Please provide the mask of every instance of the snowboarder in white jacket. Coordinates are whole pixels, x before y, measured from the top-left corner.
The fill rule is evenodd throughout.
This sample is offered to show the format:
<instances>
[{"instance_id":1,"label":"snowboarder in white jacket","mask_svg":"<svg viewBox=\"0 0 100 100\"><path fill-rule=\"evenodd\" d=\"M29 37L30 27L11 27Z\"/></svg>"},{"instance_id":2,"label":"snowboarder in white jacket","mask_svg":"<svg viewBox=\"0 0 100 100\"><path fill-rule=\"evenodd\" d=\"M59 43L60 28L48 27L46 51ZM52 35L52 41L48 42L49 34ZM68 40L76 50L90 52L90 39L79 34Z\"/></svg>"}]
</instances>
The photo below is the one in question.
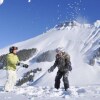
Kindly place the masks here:
<instances>
[{"instance_id":1,"label":"snowboarder in white jacket","mask_svg":"<svg viewBox=\"0 0 100 100\"><path fill-rule=\"evenodd\" d=\"M54 65L49 68L51 69L48 69L49 74L50 72L54 72L52 71L57 67L58 67L58 71L56 76L55 79L55 88L58 89L60 88L60 80L63 76L63 79L65 91L69 88L69 84L68 77L69 71L73 70L72 69L71 65L70 58L69 54L65 52L60 48L56 49L57 54L56 55L56 59Z\"/></svg>"}]
</instances>

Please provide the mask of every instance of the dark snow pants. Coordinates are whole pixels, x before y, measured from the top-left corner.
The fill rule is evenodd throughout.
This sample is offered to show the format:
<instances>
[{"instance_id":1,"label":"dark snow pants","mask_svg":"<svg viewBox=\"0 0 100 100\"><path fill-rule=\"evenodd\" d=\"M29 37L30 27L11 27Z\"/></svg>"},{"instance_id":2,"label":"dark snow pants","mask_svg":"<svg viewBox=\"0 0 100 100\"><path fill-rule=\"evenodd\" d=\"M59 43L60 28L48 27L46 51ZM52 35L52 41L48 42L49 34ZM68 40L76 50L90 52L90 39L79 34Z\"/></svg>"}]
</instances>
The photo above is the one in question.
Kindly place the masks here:
<instances>
[{"instance_id":1,"label":"dark snow pants","mask_svg":"<svg viewBox=\"0 0 100 100\"><path fill-rule=\"evenodd\" d=\"M66 91L69 87L68 75L68 71L64 72L62 72L58 70L55 80L55 88L58 89L60 88L60 80L63 76L64 87Z\"/></svg>"}]
</instances>

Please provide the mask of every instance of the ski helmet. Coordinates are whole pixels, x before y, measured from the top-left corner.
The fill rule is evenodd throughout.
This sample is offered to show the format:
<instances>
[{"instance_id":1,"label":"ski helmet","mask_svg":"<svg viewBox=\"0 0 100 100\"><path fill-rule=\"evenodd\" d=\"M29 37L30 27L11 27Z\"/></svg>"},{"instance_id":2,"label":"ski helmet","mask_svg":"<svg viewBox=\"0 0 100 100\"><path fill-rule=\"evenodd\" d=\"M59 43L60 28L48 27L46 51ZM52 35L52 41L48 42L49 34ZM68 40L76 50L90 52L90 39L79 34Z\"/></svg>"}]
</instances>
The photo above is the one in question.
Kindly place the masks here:
<instances>
[{"instance_id":1,"label":"ski helmet","mask_svg":"<svg viewBox=\"0 0 100 100\"><path fill-rule=\"evenodd\" d=\"M62 47L58 47L56 50L57 53L62 52L64 52L64 48Z\"/></svg>"},{"instance_id":2,"label":"ski helmet","mask_svg":"<svg viewBox=\"0 0 100 100\"><path fill-rule=\"evenodd\" d=\"M13 53L14 50L18 50L18 47L13 46L9 48L9 52L12 53Z\"/></svg>"}]
</instances>

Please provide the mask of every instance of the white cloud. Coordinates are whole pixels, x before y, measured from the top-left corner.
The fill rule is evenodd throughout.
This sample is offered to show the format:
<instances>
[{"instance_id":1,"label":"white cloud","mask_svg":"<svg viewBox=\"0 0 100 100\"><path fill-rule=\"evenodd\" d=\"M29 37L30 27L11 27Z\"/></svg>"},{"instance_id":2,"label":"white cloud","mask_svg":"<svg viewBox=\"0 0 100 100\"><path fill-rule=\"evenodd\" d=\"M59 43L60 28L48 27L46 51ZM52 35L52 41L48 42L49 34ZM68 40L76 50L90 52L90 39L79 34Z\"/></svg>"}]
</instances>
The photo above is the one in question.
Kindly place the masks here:
<instances>
[{"instance_id":1,"label":"white cloud","mask_svg":"<svg viewBox=\"0 0 100 100\"><path fill-rule=\"evenodd\" d=\"M0 5L2 5L4 1L5 0L0 0Z\"/></svg>"},{"instance_id":2,"label":"white cloud","mask_svg":"<svg viewBox=\"0 0 100 100\"><path fill-rule=\"evenodd\" d=\"M32 0L28 0L29 4L31 1Z\"/></svg>"}]
</instances>

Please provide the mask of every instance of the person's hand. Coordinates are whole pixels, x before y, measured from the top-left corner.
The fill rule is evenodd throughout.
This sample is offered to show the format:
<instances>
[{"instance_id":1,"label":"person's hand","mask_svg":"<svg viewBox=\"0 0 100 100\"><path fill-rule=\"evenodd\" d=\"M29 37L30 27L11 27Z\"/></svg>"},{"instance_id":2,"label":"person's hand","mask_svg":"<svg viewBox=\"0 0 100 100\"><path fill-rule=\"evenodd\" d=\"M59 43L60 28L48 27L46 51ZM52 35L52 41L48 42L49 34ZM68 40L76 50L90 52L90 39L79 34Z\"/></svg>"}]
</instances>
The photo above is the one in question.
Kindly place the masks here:
<instances>
[{"instance_id":1,"label":"person's hand","mask_svg":"<svg viewBox=\"0 0 100 100\"><path fill-rule=\"evenodd\" d=\"M16 66L20 66L20 62L19 61L16 65Z\"/></svg>"},{"instance_id":2,"label":"person's hand","mask_svg":"<svg viewBox=\"0 0 100 100\"><path fill-rule=\"evenodd\" d=\"M53 72L53 69L51 68L49 69L48 70L49 73Z\"/></svg>"},{"instance_id":3,"label":"person's hand","mask_svg":"<svg viewBox=\"0 0 100 100\"><path fill-rule=\"evenodd\" d=\"M70 71L72 71L72 67L70 65L69 70Z\"/></svg>"},{"instance_id":4,"label":"person's hand","mask_svg":"<svg viewBox=\"0 0 100 100\"><path fill-rule=\"evenodd\" d=\"M37 68L38 71L42 71L42 68Z\"/></svg>"},{"instance_id":5,"label":"person's hand","mask_svg":"<svg viewBox=\"0 0 100 100\"><path fill-rule=\"evenodd\" d=\"M23 65L24 68L28 68L30 66L26 64Z\"/></svg>"},{"instance_id":6,"label":"person's hand","mask_svg":"<svg viewBox=\"0 0 100 100\"><path fill-rule=\"evenodd\" d=\"M48 72L51 73L51 71L52 70L48 69Z\"/></svg>"}]
</instances>

